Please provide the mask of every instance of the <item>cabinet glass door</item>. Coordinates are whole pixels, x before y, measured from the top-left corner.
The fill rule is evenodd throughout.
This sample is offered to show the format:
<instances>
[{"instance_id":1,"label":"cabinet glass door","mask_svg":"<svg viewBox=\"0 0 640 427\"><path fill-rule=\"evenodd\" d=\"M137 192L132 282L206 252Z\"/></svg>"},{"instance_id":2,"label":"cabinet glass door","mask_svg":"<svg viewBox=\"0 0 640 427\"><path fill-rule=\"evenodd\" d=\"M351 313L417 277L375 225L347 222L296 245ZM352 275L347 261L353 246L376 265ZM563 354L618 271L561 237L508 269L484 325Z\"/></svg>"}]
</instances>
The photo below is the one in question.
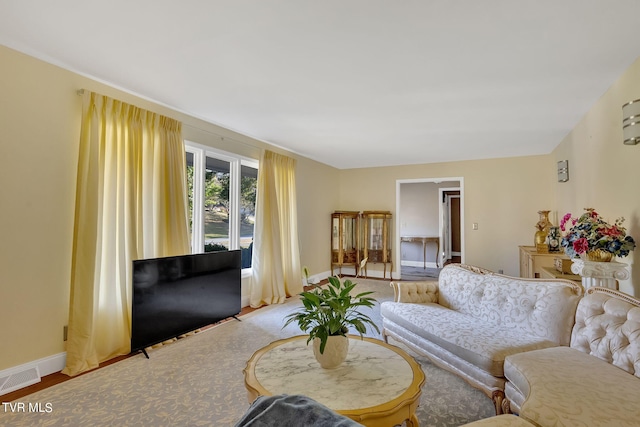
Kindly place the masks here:
<instances>
[{"instance_id":1,"label":"cabinet glass door","mask_svg":"<svg viewBox=\"0 0 640 427\"><path fill-rule=\"evenodd\" d=\"M346 265L355 267L359 262L360 254L358 235L360 223L360 212L338 211L332 214L331 229L331 262L332 276L334 273L334 267L338 267L339 274L341 274L341 268Z\"/></svg>"},{"instance_id":2,"label":"cabinet glass door","mask_svg":"<svg viewBox=\"0 0 640 427\"><path fill-rule=\"evenodd\" d=\"M344 256L343 263L357 263L357 225L355 217L343 217L343 227L344 231L343 236L343 248Z\"/></svg>"},{"instance_id":3,"label":"cabinet glass door","mask_svg":"<svg viewBox=\"0 0 640 427\"><path fill-rule=\"evenodd\" d=\"M381 218L370 218L370 225L369 242L368 247L372 250L381 250L383 247L383 226L384 220Z\"/></svg>"}]
</instances>

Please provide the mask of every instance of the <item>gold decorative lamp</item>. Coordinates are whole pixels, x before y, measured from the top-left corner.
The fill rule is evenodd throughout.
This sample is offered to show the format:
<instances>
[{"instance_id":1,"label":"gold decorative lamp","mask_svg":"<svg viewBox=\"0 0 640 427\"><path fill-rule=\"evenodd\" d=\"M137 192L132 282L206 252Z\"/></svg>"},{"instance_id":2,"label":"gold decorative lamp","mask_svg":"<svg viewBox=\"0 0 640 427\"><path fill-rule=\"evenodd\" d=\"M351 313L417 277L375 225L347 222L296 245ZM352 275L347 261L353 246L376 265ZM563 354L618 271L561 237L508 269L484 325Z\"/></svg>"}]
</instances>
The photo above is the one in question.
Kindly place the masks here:
<instances>
[{"instance_id":1,"label":"gold decorative lamp","mask_svg":"<svg viewBox=\"0 0 640 427\"><path fill-rule=\"evenodd\" d=\"M623 119L623 143L626 145L637 145L640 141L640 98L622 105Z\"/></svg>"}]
</instances>

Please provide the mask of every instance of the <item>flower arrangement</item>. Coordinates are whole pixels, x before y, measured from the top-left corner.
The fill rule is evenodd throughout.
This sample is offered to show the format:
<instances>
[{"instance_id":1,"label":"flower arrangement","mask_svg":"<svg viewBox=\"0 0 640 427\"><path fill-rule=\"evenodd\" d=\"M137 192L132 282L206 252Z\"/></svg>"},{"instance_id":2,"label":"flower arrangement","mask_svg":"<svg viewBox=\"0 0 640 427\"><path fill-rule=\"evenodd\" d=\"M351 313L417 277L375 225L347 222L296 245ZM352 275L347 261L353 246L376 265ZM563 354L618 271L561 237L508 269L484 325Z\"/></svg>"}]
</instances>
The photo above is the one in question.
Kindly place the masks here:
<instances>
[{"instance_id":1,"label":"flower arrangement","mask_svg":"<svg viewBox=\"0 0 640 427\"><path fill-rule=\"evenodd\" d=\"M625 219L622 217L618 218L613 225L608 223L592 208L585 208L586 212L576 219L569 212L564 216L560 223L560 229L566 233L562 239L561 244L565 252L570 258L574 258L594 252L598 251L607 253L610 257L614 255L620 257L625 257L635 248L636 244L633 238L626 234L626 228L622 226ZM568 223L572 226L567 230Z\"/></svg>"}]
</instances>

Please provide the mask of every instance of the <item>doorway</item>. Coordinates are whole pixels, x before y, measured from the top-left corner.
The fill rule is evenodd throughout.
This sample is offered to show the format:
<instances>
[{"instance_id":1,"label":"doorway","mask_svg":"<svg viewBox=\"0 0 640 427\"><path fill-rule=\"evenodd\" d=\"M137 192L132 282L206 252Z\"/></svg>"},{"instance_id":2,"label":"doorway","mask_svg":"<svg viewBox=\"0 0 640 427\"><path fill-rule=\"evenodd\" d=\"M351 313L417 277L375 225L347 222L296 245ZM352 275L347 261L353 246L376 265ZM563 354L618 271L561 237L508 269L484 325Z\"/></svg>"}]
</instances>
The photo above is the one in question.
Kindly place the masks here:
<instances>
[{"instance_id":1,"label":"doorway","mask_svg":"<svg viewBox=\"0 0 640 427\"><path fill-rule=\"evenodd\" d=\"M440 212L442 235L442 265L452 261L459 262L462 254L461 235L461 225L460 216L461 212L460 203L460 187L453 187L451 188L439 188L439 198L441 208Z\"/></svg>"},{"instance_id":2,"label":"doorway","mask_svg":"<svg viewBox=\"0 0 640 427\"><path fill-rule=\"evenodd\" d=\"M442 266L449 262L464 262L464 187L462 177L426 179L396 180L396 216L395 255L395 264L400 269L394 273L402 279L413 280L422 277L437 277Z\"/></svg>"}]
</instances>

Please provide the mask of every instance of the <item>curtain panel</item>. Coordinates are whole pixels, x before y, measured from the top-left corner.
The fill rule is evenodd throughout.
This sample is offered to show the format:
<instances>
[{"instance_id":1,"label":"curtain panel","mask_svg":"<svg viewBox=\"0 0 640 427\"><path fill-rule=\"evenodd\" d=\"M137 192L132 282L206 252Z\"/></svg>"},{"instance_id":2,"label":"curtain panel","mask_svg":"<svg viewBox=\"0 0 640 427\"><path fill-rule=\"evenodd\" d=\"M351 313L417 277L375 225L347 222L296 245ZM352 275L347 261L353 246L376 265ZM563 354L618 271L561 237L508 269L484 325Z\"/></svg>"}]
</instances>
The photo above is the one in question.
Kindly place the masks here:
<instances>
[{"instance_id":1,"label":"curtain panel","mask_svg":"<svg viewBox=\"0 0 640 427\"><path fill-rule=\"evenodd\" d=\"M66 366L62 373L75 375L98 366L101 362L130 352L131 322L131 274L132 260L186 254L190 252L188 229L186 162L180 122L92 92L84 91L76 195L75 220L72 259L70 307Z\"/></svg>"},{"instance_id":2,"label":"curtain panel","mask_svg":"<svg viewBox=\"0 0 640 427\"><path fill-rule=\"evenodd\" d=\"M299 252L295 172L295 159L266 150L264 150L260 164L260 171L258 175L254 247L252 262L252 276L250 298L250 307L258 307L266 304L281 303L288 297L302 292L303 285Z\"/></svg>"}]
</instances>

